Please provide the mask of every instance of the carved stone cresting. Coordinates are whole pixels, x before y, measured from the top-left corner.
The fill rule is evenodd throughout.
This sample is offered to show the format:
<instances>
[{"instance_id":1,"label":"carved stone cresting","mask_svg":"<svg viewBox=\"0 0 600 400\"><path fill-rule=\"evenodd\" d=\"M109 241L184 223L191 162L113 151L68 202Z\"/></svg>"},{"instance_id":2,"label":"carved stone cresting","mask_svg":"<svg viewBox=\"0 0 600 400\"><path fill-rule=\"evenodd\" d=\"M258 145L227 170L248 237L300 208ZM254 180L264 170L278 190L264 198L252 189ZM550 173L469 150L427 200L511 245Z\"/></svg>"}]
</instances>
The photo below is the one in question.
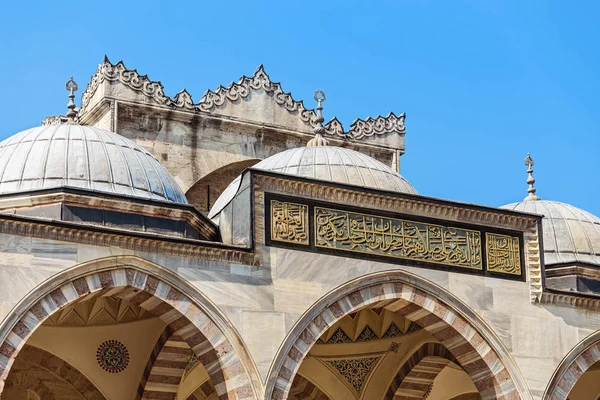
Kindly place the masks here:
<instances>
[{"instance_id":1,"label":"carved stone cresting","mask_svg":"<svg viewBox=\"0 0 600 400\"><path fill-rule=\"evenodd\" d=\"M67 120L68 120L66 116L58 115L56 116L49 116L45 118L42 122L42 125L46 126L47 125L59 125L67 122Z\"/></svg>"},{"instance_id":2,"label":"carved stone cresting","mask_svg":"<svg viewBox=\"0 0 600 400\"><path fill-rule=\"evenodd\" d=\"M521 275L521 263L519 239L516 237L493 233L486 233L486 244L487 266L488 270L492 272L506 273L516 275Z\"/></svg>"},{"instance_id":3,"label":"carved stone cresting","mask_svg":"<svg viewBox=\"0 0 600 400\"><path fill-rule=\"evenodd\" d=\"M105 55L103 63L99 65L96 72L91 79L82 95L81 106L79 115L85 114L90 101L99 86L105 81L122 83L133 90L140 92L147 96L156 103L162 105L168 105L174 102L168 96L164 95L163 86L160 82L150 80L147 75L141 75L135 70L128 70L121 60L116 64L112 64Z\"/></svg>"},{"instance_id":4,"label":"carved stone cresting","mask_svg":"<svg viewBox=\"0 0 600 400\"><path fill-rule=\"evenodd\" d=\"M406 134L406 129L404 123L407 114L403 113L397 116L392 112L385 117L379 116L372 118L370 117L365 120L357 119L351 124L351 128L346 134L354 139L358 140L369 137L386 134L394 132L400 134Z\"/></svg>"},{"instance_id":5,"label":"carved stone cresting","mask_svg":"<svg viewBox=\"0 0 600 400\"><path fill-rule=\"evenodd\" d=\"M251 77L242 76L237 83L233 82L226 87L220 86L214 91L207 90L204 94L197 106L199 110L209 112L229 101L236 101L249 95L251 91L263 90L274 98L275 102L291 112L298 112L302 121L310 123L314 125L314 121L316 114L313 109L306 109L302 101L298 101L294 100L291 94L282 90L280 82L273 82L265 71L263 65L260 65Z\"/></svg>"},{"instance_id":6,"label":"carved stone cresting","mask_svg":"<svg viewBox=\"0 0 600 400\"><path fill-rule=\"evenodd\" d=\"M175 95L172 99L164 94L164 87L160 81L151 81L147 75L140 75L135 69L131 70L127 69L122 61L114 64L105 56L82 95L81 106L77 116L82 115L89 111L90 101L102 83L107 82L117 82L148 97L155 104L172 108L196 112L219 113L217 109L228 102L233 102L246 98L254 91L263 91L272 97L276 103L288 111L297 114L302 121L313 127L317 125L316 120L317 116L314 109L307 109L302 101L295 100L291 93L284 91L280 83L272 81L261 64L251 76L242 76L237 82L233 82L226 86L220 86L214 90L207 90L198 103L194 103L190 94L184 90ZM391 113L384 117L379 116L362 119L356 119L351 125L349 130L345 131L340 121L335 117L324 125L324 132L329 135L345 139L359 140L379 135L398 134L405 135L405 114L396 115Z\"/></svg>"},{"instance_id":7,"label":"carved stone cresting","mask_svg":"<svg viewBox=\"0 0 600 400\"><path fill-rule=\"evenodd\" d=\"M307 205L271 200L271 240L304 245L309 245L308 226L308 209Z\"/></svg>"}]
</instances>

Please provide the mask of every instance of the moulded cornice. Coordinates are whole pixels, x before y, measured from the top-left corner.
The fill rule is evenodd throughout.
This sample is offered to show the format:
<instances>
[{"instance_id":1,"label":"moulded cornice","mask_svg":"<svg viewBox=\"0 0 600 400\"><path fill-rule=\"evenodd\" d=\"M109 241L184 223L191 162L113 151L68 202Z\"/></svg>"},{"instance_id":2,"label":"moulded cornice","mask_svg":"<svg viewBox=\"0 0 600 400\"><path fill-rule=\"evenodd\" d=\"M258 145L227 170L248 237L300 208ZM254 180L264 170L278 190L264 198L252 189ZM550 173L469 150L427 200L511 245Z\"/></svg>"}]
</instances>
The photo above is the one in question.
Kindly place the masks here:
<instances>
[{"instance_id":1,"label":"moulded cornice","mask_svg":"<svg viewBox=\"0 0 600 400\"><path fill-rule=\"evenodd\" d=\"M314 128L316 115L315 109L307 109L302 101L295 100L291 93L284 91L280 83L272 81L261 64L251 76L242 76L237 82L233 82L226 86L220 86L215 90L207 90L198 103L194 103L190 94L185 89L178 93L172 99L164 94L163 86L160 81L151 81L147 75L140 75L135 69L131 70L127 69L122 61L114 64L105 56L82 95L81 106L78 115L84 115L89 109L91 100L102 83L107 82L116 82L144 95L155 104L175 109L218 114L217 107L246 98L254 91L263 91L270 95L276 103L291 113L296 113L301 120ZM404 125L405 117L404 112L397 117L393 112L385 116L369 117L365 119L357 119L351 124L350 129L346 131L340 121L335 117L324 125L327 134L341 138L352 140L360 140L371 137L390 134L404 134L406 130ZM57 123L54 119L47 122Z\"/></svg>"},{"instance_id":2,"label":"moulded cornice","mask_svg":"<svg viewBox=\"0 0 600 400\"><path fill-rule=\"evenodd\" d=\"M68 205L74 205L83 207L132 213L185 221L193 227L208 240L217 236L217 227L203 215L198 212L193 206L185 205L177 207L171 204L161 202L143 201L133 198L123 198L94 193L87 193L71 188L62 188L57 190L47 190L40 193L30 192L22 195L0 196L0 211L15 210L51 204L62 203Z\"/></svg>"},{"instance_id":3,"label":"moulded cornice","mask_svg":"<svg viewBox=\"0 0 600 400\"><path fill-rule=\"evenodd\" d=\"M268 175L253 169L255 186L255 196L263 196L264 192L278 193L298 197L329 201L336 204L346 204L376 210L387 210L408 215L424 216L437 219L486 226L491 226L523 232L525 256L525 265L530 292L530 300L535 303L541 300L543 285L543 256L540 248L541 224L541 216L523 214L519 213L508 213L504 210L465 204L454 203L447 201L410 195L395 195L391 193L379 192L369 190L353 189L344 186L328 184L321 182L313 182L297 179L286 179L280 176Z\"/></svg>"},{"instance_id":4,"label":"moulded cornice","mask_svg":"<svg viewBox=\"0 0 600 400\"><path fill-rule=\"evenodd\" d=\"M103 227L99 228L79 225L72 223L47 221L28 217L0 215L0 233L23 236L28 236L46 239L102 246L113 246L142 252L168 254L176 256L196 258L204 260L228 262L253 266L258 266L254 253L244 250L198 240L188 239L174 239L160 235L126 232L122 230Z\"/></svg>"}]
</instances>

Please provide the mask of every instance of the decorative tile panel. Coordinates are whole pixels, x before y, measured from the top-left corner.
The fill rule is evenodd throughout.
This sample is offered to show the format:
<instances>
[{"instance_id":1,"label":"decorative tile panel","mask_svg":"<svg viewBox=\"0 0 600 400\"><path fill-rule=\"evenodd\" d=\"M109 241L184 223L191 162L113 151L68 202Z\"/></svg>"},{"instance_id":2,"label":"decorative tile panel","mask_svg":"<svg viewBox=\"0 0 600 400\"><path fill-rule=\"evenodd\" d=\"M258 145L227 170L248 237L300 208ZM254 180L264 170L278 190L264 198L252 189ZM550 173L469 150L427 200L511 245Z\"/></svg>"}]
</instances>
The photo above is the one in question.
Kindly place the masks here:
<instances>
[{"instance_id":1,"label":"decorative tile panel","mask_svg":"<svg viewBox=\"0 0 600 400\"><path fill-rule=\"evenodd\" d=\"M471 269L482 270L481 235L478 231L385 217L320 207L315 207L315 245L319 247L413 260Z\"/></svg>"},{"instance_id":2,"label":"decorative tile panel","mask_svg":"<svg viewBox=\"0 0 600 400\"><path fill-rule=\"evenodd\" d=\"M521 275L521 262L519 238L517 237L493 233L486 233L486 239L487 267L489 271L508 274Z\"/></svg>"},{"instance_id":3,"label":"decorative tile panel","mask_svg":"<svg viewBox=\"0 0 600 400\"><path fill-rule=\"evenodd\" d=\"M276 241L305 245L309 245L309 240L308 231L309 227L308 218L308 208L306 205L275 200L271 200L271 240Z\"/></svg>"}]
</instances>

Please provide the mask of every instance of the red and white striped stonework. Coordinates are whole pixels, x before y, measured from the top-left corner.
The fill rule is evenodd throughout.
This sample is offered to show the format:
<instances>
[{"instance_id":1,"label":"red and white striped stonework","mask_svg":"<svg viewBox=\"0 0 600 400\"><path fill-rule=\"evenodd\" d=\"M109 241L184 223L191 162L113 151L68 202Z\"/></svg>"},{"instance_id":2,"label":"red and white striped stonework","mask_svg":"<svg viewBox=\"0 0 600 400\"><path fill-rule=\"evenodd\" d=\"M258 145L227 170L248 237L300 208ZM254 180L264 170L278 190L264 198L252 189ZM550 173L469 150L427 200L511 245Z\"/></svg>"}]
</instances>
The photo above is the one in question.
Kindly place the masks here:
<instances>
[{"instance_id":1,"label":"red and white striped stonework","mask_svg":"<svg viewBox=\"0 0 600 400\"><path fill-rule=\"evenodd\" d=\"M173 334L169 326L163 332L157 341L145 369L143 378L140 384L138 391L141 399L172 400L176 399L178 389L189 359L192 353L191 349L183 339Z\"/></svg>"},{"instance_id":2,"label":"red and white striped stonework","mask_svg":"<svg viewBox=\"0 0 600 400\"><path fill-rule=\"evenodd\" d=\"M471 324L435 297L407 283L394 282L376 284L353 292L332 303L321 311L296 338L277 373L272 394L273 399L282 400L287 398L295 375L311 347L323 333L344 316L368 307L376 307L385 304L385 308L396 312L419 325L426 330L444 346L448 349L472 380L483 399L499 399L503 400L520 399L520 396L510 375L501 359Z\"/></svg>"},{"instance_id":3,"label":"red and white striped stonework","mask_svg":"<svg viewBox=\"0 0 600 400\"><path fill-rule=\"evenodd\" d=\"M297 374L294 379L288 400L330 400L328 396L321 391L318 387L307 379L302 376Z\"/></svg>"},{"instance_id":4,"label":"red and white striped stonework","mask_svg":"<svg viewBox=\"0 0 600 400\"><path fill-rule=\"evenodd\" d=\"M78 398L89 400L106 400L105 398L91 381L76 368L64 360L42 349L33 346L25 345L21 350L18 361L14 364L12 372L8 377L3 398L12 399L11 388L29 388L42 399L57 400L64 398L73 398L74 392L78 394Z\"/></svg>"},{"instance_id":5,"label":"red and white striped stonework","mask_svg":"<svg viewBox=\"0 0 600 400\"><path fill-rule=\"evenodd\" d=\"M442 345L438 343L426 343L413 353L410 357L402 366L396 375L386 393L386 400L407 400L418 399L422 400L430 386L441 371L451 362L453 362L460 365L454 356Z\"/></svg>"},{"instance_id":6,"label":"red and white striped stonework","mask_svg":"<svg viewBox=\"0 0 600 400\"><path fill-rule=\"evenodd\" d=\"M255 397L241 361L226 337L209 317L185 295L167 283L136 269L130 268L123 268L93 273L73 280L52 291L34 304L13 327L6 339L0 346L0 394L15 358L31 334L53 313L65 306L79 299L86 299L103 295L126 299L146 310L166 323L174 334L186 342L206 369L220 399L249 399Z\"/></svg>"},{"instance_id":7,"label":"red and white striped stonework","mask_svg":"<svg viewBox=\"0 0 600 400\"><path fill-rule=\"evenodd\" d=\"M559 367L559 373L552 379L543 400L565 400L574 386L584 373L597 362L600 361L600 343L597 341L582 351L569 362Z\"/></svg>"}]
</instances>

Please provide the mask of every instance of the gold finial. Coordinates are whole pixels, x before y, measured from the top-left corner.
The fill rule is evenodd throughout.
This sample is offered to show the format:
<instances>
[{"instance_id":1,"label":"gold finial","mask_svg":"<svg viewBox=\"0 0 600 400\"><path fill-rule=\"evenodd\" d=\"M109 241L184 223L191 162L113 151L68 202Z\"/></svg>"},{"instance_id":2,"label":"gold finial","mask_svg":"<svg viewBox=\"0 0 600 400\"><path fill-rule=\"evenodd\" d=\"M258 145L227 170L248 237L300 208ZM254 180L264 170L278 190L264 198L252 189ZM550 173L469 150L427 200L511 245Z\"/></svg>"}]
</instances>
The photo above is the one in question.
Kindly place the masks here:
<instances>
[{"instance_id":1,"label":"gold finial","mask_svg":"<svg viewBox=\"0 0 600 400\"><path fill-rule=\"evenodd\" d=\"M317 124L313 131L315 135L307 144L308 147L321 146L329 146L329 141L322 136L326 132L323 126L324 119L322 115L322 104L326 99L325 93L321 89L314 91L314 98L317 102L316 113L317 115L315 121Z\"/></svg>"},{"instance_id":2,"label":"gold finial","mask_svg":"<svg viewBox=\"0 0 600 400\"><path fill-rule=\"evenodd\" d=\"M67 106L69 110L66 115L69 123L74 123L75 117L77 116L77 112L75 110L76 106L74 102L75 97L74 92L78 90L78 86L71 75L70 80L66 82L66 88L69 92L69 102Z\"/></svg>"},{"instance_id":3,"label":"gold finial","mask_svg":"<svg viewBox=\"0 0 600 400\"><path fill-rule=\"evenodd\" d=\"M529 186L528 190L528 196L523 201L533 201L540 200L540 196L539 198L536 194L535 196L536 190L534 187L535 180L533 177L533 169L534 161L529 152L524 160L525 165L528 167L528 177L527 182Z\"/></svg>"}]
</instances>

